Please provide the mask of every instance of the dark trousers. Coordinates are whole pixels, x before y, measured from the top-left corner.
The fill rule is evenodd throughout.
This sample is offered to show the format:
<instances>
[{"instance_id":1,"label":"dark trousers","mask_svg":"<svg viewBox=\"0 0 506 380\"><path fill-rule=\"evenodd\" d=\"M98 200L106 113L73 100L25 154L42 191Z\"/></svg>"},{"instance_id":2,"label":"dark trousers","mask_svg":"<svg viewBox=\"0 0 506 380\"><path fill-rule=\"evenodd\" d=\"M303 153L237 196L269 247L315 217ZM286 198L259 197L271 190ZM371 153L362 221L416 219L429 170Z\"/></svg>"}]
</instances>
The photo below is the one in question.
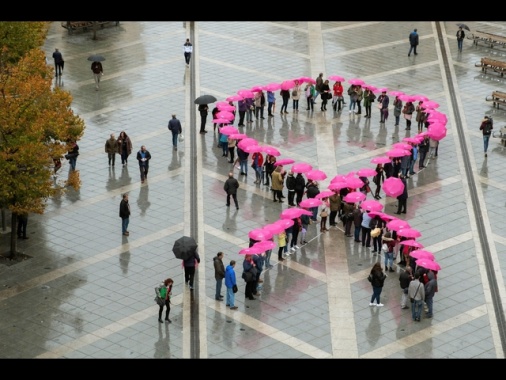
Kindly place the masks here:
<instances>
[{"instance_id":1,"label":"dark trousers","mask_svg":"<svg viewBox=\"0 0 506 380\"><path fill-rule=\"evenodd\" d=\"M359 100L358 99L356 103L357 107L357 114L361 114L361 101Z\"/></svg>"},{"instance_id":2,"label":"dark trousers","mask_svg":"<svg viewBox=\"0 0 506 380\"><path fill-rule=\"evenodd\" d=\"M419 167L424 167L424 164L427 153L426 151L420 151Z\"/></svg>"},{"instance_id":3,"label":"dark trousers","mask_svg":"<svg viewBox=\"0 0 506 380\"><path fill-rule=\"evenodd\" d=\"M404 200L398 200L398 208L397 213L402 213L400 212L406 213L407 205L407 199L402 199Z\"/></svg>"},{"instance_id":4,"label":"dark trousers","mask_svg":"<svg viewBox=\"0 0 506 380\"><path fill-rule=\"evenodd\" d=\"M366 106L365 107L366 116L369 116L370 118L371 114L371 110L372 106L370 105Z\"/></svg>"},{"instance_id":5,"label":"dark trousers","mask_svg":"<svg viewBox=\"0 0 506 380\"><path fill-rule=\"evenodd\" d=\"M303 198L304 192L304 190L300 190L302 191L296 191L296 204L299 205Z\"/></svg>"},{"instance_id":6,"label":"dark trousers","mask_svg":"<svg viewBox=\"0 0 506 380\"><path fill-rule=\"evenodd\" d=\"M307 97L307 110L309 110L313 111L314 109L314 102L312 97Z\"/></svg>"},{"instance_id":7,"label":"dark trousers","mask_svg":"<svg viewBox=\"0 0 506 380\"><path fill-rule=\"evenodd\" d=\"M205 127L206 123L207 115L203 116L202 114L201 116L201 121L200 132L204 132L205 131Z\"/></svg>"},{"instance_id":8,"label":"dark trousers","mask_svg":"<svg viewBox=\"0 0 506 380\"><path fill-rule=\"evenodd\" d=\"M238 125L241 126L245 125L244 124L244 120L246 113L246 111L239 111L239 121Z\"/></svg>"},{"instance_id":9,"label":"dark trousers","mask_svg":"<svg viewBox=\"0 0 506 380\"><path fill-rule=\"evenodd\" d=\"M145 163L139 166L140 170L140 173L141 181L144 181L147 177L148 172L149 168L149 166L147 162L145 162Z\"/></svg>"},{"instance_id":10,"label":"dark trousers","mask_svg":"<svg viewBox=\"0 0 506 380\"><path fill-rule=\"evenodd\" d=\"M166 308L165 319L169 319L170 310L171 310L170 306L170 302L167 298L165 301L165 304L160 306L159 309L159 320L163 319L162 318L162 315L164 307L165 306Z\"/></svg>"},{"instance_id":11,"label":"dark trousers","mask_svg":"<svg viewBox=\"0 0 506 380\"><path fill-rule=\"evenodd\" d=\"M362 246L370 247L371 239L371 234L370 236L371 228L369 228L362 226L362 236L361 238L362 242Z\"/></svg>"},{"instance_id":12,"label":"dark trousers","mask_svg":"<svg viewBox=\"0 0 506 380\"><path fill-rule=\"evenodd\" d=\"M233 199L236 207L237 209L238 207L237 194L233 193L235 194L227 194L227 206L230 206L230 197L232 196Z\"/></svg>"},{"instance_id":13,"label":"dark trousers","mask_svg":"<svg viewBox=\"0 0 506 380\"><path fill-rule=\"evenodd\" d=\"M195 271L195 267L189 267L185 266L184 268L185 280L186 283L189 283L189 286L193 287Z\"/></svg>"},{"instance_id":14,"label":"dark trousers","mask_svg":"<svg viewBox=\"0 0 506 380\"><path fill-rule=\"evenodd\" d=\"M27 217L25 216L19 215L17 219L18 224L17 229L17 236L25 238L27 235L26 236L27 224Z\"/></svg>"},{"instance_id":15,"label":"dark trousers","mask_svg":"<svg viewBox=\"0 0 506 380\"><path fill-rule=\"evenodd\" d=\"M279 247L278 250L278 259L282 259L284 257L282 257L284 250L284 245L283 247Z\"/></svg>"},{"instance_id":16,"label":"dark trousers","mask_svg":"<svg viewBox=\"0 0 506 380\"><path fill-rule=\"evenodd\" d=\"M336 210L337 211L332 211L330 212L329 221L330 225L332 226L336 225L336 218L338 211Z\"/></svg>"},{"instance_id":17,"label":"dark trousers","mask_svg":"<svg viewBox=\"0 0 506 380\"><path fill-rule=\"evenodd\" d=\"M295 191L288 191L288 204L290 205L294 205Z\"/></svg>"},{"instance_id":18,"label":"dark trousers","mask_svg":"<svg viewBox=\"0 0 506 380\"><path fill-rule=\"evenodd\" d=\"M109 167L112 163L113 167L115 164L115 155L117 154L113 153L108 153L108 157Z\"/></svg>"},{"instance_id":19,"label":"dark trousers","mask_svg":"<svg viewBox=\"0 0 506 380\"><path fill-rule=\"evenodd\" d=\"M249 298L252 298L253 296L255 292L256 294L256 289L255 287L256 281L249 281L251 282L246 282L245 291L245 296Z\"/></svg>"},{"instance_id":20,"label":"dark trousers","mask_svg":"<svg viewBox=\"0 0 506 380\"><path fill-rule=\"evenodd\" d=\"M272 115L272 108L274 103L270 102L268 104L268 114L269 116Z\"/></svg>"},{"instance_id":21,"label":"dark trousers","mask_svg":"<svg viewBox=\"0 0 506 380\"><path fill-rule=\"evenodd\" d=\"M55 63L55 70L56 76L61 76L63 70L64 64L62 63Z\"/></svg>"},{"instance_id":22,"label":"dark trousers","mask_svg":"<svg viewBox=\"0 0 506 380\"><path fill-rule=\"evenodd\" d=\"M235 155L234 157L235 151L235 146L233 147L228 147L229 157L230 155L229 160L232 164L234 161Z\"/></svg>"},{"instance_id":23,"label":"dark trousers","mask_svg":"<svg viewBox=\"0 0 506 380\"><path fill-rule=\"evenodd\" d=\"M185 60L186 64L188 64L189 66L191 55L191 53L184 53Z\"/></svg>"},{"instance_id":24,"label":"dark trousers","mask_svg":"<svg viewBox=\"0 0 506 380\"><path fill-rule=\"evenodd\" d=\"M293 247L297 245L297 243L299 232L299 228L294 228L292 232L292 236L291 240L290 247Z\"/></svg>"}]
</instances>

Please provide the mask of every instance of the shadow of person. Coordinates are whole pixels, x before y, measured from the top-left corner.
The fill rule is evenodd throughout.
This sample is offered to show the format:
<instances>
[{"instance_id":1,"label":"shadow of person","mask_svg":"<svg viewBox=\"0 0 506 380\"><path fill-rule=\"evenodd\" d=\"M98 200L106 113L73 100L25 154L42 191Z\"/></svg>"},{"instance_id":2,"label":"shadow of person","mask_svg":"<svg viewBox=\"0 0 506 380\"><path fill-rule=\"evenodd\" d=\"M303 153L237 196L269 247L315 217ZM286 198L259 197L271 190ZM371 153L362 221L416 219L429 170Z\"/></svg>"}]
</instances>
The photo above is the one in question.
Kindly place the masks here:
<instances>
[{"instance_id":1,"label":"shadow of person","mask_svg":"<svg viewBox=\"0 0 506 380\"><path fill-rule=\"evenodd\" d=\"M154 358L171 358L170 349L170 344L169 346L170 337L168 323L161 324L157 322L158 324L158 333L159 337L157 341L156 341L154 345L155 347Z\"/></svg>"},{"instance_id":2,"label":"shadow of person","mask_svg":"<svg viewBox=\"0 0 506 380\"><path fill-rule=\"evenodd\" d=\"M140 188L140 192L137 200L137 204L141 211L140 215L142 216L146 215L145 214L148 207L149 209L150 203L148 199L149 188L146 184L146 186L141 186Z\"/></svg>"},{"instance_id":3,"label":"shadow of person","mask_svg":"<svg viewBox=\"0 0 506 380\"><path fill-rule=\"evenodd\" d=\"M172 151L172 156L171 161L168 167L169 170L175 170L181 167L181 163L180 156L179 154L183 155L183 153L175 150Z\"/></svg>"},{"instance_id":4,"label":"shadow of person","mask_svg":"<svg viewBox=\"0 0 506 380\"><path fill-rule=\"evenodd\" d=\"M225 231L232 232L236 232L237 230L237 226L236 219L238 212L237 214L237 209L234 208L235 212L234 211L231 216L230 208L231 209L233 205L234 207L233 202L232 202L231 206L226 208L226 218L221 228Z\"/></svg>"},{"instance_id":5,"label":"shadow of person","mask_svg":"<svg viewBox=\"0 0 506 380\"><path fill-rule=\"evenodd\" d=\"M112 167L109 167L109 177L107 182L106 189L109 191L114 190L119 187L118 184L115 173L115 169L112 165Z\"/></svg>"},{"instance_id":6,"label":"shadow of person","mask_svg":"<svg viewBox=\"0 0 506 380\"><path fill-rule=\"evenodd\" d=\"M129 175L128 168L126 165L122 167L122 170L120 178L120 182L119 186L121 187L127 185L131 183L132 178Z\"/></svg>"},{"instance_id":7,"label":"shadow of person","mask_svg":"<svg viewBox=\"0 0 506 380\"><path fill-rule=\"evenodd\" d=\"M371 348L374 348L378 341L381 336L381 324L379 318L379 307L373 306L374 307L369 307L371 315L368 325L365 332L366 336Z\"/></svg>"},{"instance_id":8,"label":"shadow of person","mask_svg":"<svg viewBox=\"0 0 506 380\"><path fill-rule=\"evenodd\" d=\"M121 269L124 275L128 273L128 268L131 254L129 250L122 252L119 256L119 261Z\"/></svg>"}]
</instances>

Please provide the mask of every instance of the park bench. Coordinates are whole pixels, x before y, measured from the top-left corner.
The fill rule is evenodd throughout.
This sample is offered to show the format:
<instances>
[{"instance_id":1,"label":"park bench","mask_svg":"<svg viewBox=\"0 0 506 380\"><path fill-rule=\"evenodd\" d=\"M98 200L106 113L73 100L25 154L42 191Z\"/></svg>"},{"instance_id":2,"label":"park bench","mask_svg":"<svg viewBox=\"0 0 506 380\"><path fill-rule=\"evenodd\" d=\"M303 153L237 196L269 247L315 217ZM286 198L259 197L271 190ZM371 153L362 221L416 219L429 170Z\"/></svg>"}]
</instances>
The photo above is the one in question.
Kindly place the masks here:
<instances>
[{"instance_id":1,"label":"park bench","mask_svg":"<svg viewBox=\"0 0 506 380\"><path fill-rule=\"evenodd\" d=\"M476 45L480 42L483 42L488 45L492 48L496 45L500 45L506 48L506 37L504 36L494 34L486 32L479 31L475 31L467 34L467 38L473 40L473 44Z\"/></svg>"},{"instance_id":2,"label":"park bench","mask_svg":"<svg viewBox=\"0 0 506 380\"><path fill-rule=\"evenodd\" d=\"M486 73L487 69L490 69L498 73L502 76L506 70L506 62L501 61L486 57L482 57L480 63L475 64L476 67L481 67L482 71Z\"/></svg>"},{"instance_id":3,"label":"park bench","mask_svg":"<svg viewBox=\"0 0 506 380\"><path fill-rule=\"evenodd\" d=\"M66 29L67 29L68 33L71 34L75 31L81 30L83 31L87 31L88 29L92 30L94 25L100 25L101 28L114 22L112 21L66 21L61 23L61 26ZM119 21L114 21L115 25L117 26L119 25Z\"/></svg>"},{"instance_id":4,"label":"park bench","mask_svg":"<svg viewBox=\"0 0 506 380\"><path fill-rule=\"evenodd\" d=\"M497 91L493 91L491 95L487 96L485 100L493 102L493 106L499 108L499 104L502 103L502 104L506 104L506 92Z\"/></svg>"}]
</instances>

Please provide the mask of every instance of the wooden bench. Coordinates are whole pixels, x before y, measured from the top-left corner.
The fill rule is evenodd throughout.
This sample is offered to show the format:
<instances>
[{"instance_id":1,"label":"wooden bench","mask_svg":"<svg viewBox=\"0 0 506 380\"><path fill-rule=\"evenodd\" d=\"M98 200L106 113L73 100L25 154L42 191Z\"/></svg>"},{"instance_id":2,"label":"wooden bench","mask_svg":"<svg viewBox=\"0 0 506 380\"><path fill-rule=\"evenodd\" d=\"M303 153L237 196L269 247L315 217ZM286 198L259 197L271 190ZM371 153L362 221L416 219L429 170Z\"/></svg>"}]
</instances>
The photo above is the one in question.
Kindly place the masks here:
<instances>
[{"instance_id":1,"label":"wooden bench","mask_svg":"<svg viewBox=\"0 0 506 380\"><path fill-rule=\"evenodd\" d=\"M481 62L474 65L477 67L481 67L482 71L486 73L487 69L490 69L498 73L502 76L506 70L506 62L499 61L491 58L483 57L482 59L481 57Z\"/></svg>"},{"instance_id":2,"label":"wooden bench","mask_svg":"<svg viewBox=\"0 0 506 380\"><path fill-rule=\"evenodd\" d=\"M494 91L493 90L492 95L486 97L485 101L489 101L493 102L493 106L499 108L499 103L506 104L506 92L497 91Z\"/></svg>"},{"instance_id":3,"label":"wooden bench","mask_svg":"<svg viewBox=\"0 0 506 380\"><path fill-rule=\"evenodd\" d=\"M473 40L473 44L476 45L480 42L483 42L488 45L492 48L496 45L500 45L506 48L506 36L503 36L481 31L475 31L467 34L467 38Z\"/></svg>"},{"instance_id":4,"label":"wooden bench","mask_svg":"<svg viewBox=\"0 0 506 380\"><path fill-rule=\"evenodd\" d=\"M71 34L75 31L80 30L87 31L88 29L92 30L95 24L96 26L100 25L101 28L111 23L113 23L113 21L65 21L67 22L62 22L61 25L63 28L67 29L68 33ZM119 21L114 21L115 25L117 26L119 25Z\"/></svg>"}]
</instances>

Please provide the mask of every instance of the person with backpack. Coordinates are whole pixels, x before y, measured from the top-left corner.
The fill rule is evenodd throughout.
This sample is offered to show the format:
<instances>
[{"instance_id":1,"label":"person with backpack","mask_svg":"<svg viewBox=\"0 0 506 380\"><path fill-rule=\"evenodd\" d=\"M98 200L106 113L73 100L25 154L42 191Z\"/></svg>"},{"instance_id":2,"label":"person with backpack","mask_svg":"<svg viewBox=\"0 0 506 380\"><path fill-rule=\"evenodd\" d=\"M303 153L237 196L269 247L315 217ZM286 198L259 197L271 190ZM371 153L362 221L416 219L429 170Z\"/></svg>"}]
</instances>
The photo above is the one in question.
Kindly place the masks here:
<instances>
[{"instance_id":1,"label":"person with backpack","mask_svg":"<svg viewBox=\"0 0 506 380\"><path fill-rule=\"evenodd\" d=\"M487 153L489 141L492 132L493 126L493 122L492 118L489 117L485 115L480 126L480 130L481 130L483 135L484 151L484 156L487 157Z\"/></svg>"},{"instance_id":2,"label":"person with backpack","mask_svg":"<svg viewBox=\"0 0 506 380\"><path fill-rule=\"evenodd\" d=\"M173 322L169 319L170 309L170 299L172 292L173 280L170 278L165 279L160 285L155 288L155 292L157 297L157 302L159 306L159 315L158 322L163 323L162 314L164 307L166 307L165 321L169 323Z\"/></svg>"}]
</instances>

